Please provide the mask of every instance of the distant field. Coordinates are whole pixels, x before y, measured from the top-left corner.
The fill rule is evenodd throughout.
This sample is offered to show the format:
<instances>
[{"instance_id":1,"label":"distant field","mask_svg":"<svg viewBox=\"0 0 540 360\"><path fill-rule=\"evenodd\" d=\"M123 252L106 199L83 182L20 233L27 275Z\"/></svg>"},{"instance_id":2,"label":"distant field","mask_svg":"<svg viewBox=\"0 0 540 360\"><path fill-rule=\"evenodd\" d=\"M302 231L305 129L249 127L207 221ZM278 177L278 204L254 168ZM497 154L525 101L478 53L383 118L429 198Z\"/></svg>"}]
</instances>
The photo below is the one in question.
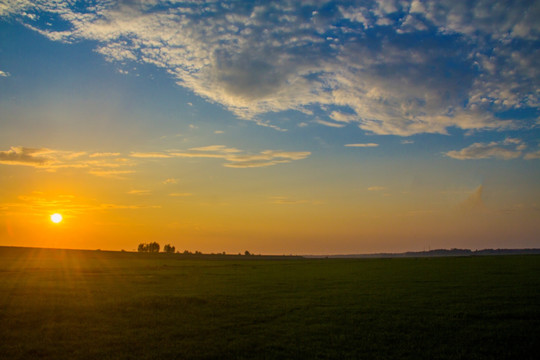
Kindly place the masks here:
<instances>
[{"instance_id":1,"label":"distant field","mask_svg":"<svg viewBox=\"0 0 540 360\"><path fill-rule=\"evenodd\" d=\"M536 359L537 343L540 338L540 255L436 258L370 259L260 259L256 257L192 259L178 255L88 251L49 250L0 247L0 359L162 359L221 358L312 359L321 358L412 359Z\"/></svg>"}]
</instances>

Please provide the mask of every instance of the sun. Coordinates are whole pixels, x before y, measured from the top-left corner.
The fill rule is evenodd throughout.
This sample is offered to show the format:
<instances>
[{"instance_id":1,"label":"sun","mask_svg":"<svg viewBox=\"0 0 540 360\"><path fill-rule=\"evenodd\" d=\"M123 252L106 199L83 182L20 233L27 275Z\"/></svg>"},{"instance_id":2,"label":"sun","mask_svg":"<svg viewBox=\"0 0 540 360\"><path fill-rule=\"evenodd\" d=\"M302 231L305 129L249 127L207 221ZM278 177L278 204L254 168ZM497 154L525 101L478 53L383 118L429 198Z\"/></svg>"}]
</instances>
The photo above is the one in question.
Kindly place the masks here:
<instances>
[{"instance_id":1,"label":"sun","mask_svg":"<svg viewBox=\"0 0 540 360\"><path fill-rule=\"evenodd\" d=\"M63 219L62 215L58 213L55 213L50 216L51 221L55 223L60 223Z\"/></svg>"}]
</instances>

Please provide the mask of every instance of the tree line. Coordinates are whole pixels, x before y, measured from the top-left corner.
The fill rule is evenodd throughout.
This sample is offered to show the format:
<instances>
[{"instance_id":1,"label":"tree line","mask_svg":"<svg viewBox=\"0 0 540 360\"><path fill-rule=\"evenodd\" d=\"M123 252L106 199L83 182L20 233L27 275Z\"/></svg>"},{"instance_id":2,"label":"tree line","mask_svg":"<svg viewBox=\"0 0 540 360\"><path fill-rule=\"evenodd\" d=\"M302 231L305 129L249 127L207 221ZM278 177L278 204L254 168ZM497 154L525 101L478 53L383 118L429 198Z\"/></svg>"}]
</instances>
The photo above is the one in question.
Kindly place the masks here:
<instances>
[{"instance_id":1,"label":"tree line","mask_svg":"<svg viewBox=\"0 0 540 360\"><path fill-rule=\"evenodd\" d=\"M149 243L140 243L138 246L138 252L143 252L156 253L160 251L160 244L156 242L151 242ZM168 253L175 253L175 247L169 244L166 244L163 249L163 252Z\"/></svg>"},{"instance_id":2,"label":"tree line","mask_svg":"<svg viewBox=\"0 0 540 360\"><path fill-rule=\"evenodd\" d=\"M139 243L137 251L140 252L155 253L159 253L161 248L159 243L155 242L151 242L149 243ZM176 247L169 244L166 244L163 248L163 253L175 253L176 249L174 248ZM191 252L186 250L180 254L187 255L202 255L203 253L199 251ZM249 251L246 250L243 255L247 256L252 255ZM226 253L224 252L218 255L226 255ZM240 253L237 255L241 255ZM177 252L180 253L180 251ZM214 255L216 254L211 254Z\"/></svg>"}]
</instances>

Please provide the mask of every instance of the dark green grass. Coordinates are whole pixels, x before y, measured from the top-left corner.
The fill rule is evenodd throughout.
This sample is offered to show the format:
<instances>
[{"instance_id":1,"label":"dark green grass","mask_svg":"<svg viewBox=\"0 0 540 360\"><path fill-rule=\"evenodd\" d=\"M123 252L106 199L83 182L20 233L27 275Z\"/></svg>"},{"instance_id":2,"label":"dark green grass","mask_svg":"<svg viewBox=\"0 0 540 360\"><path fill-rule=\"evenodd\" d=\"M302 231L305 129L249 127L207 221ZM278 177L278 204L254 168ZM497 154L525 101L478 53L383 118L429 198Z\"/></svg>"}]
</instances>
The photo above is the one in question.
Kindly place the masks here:
<instances>
[{"instance_id":1,"label":"dark green grass","mask_svg":"<svg viewBox=\"0 0 540 360\"><path fill-rule=\"evenodd\" d=\"M169 359L212 358L303 359L336 358L395 359L533 359L537 354L535 344L540 338L540 255L447 258L275 260L251 258L191 259L176 255L6 248L0 247L0 359Z\"/></svg>"}]
</instances>

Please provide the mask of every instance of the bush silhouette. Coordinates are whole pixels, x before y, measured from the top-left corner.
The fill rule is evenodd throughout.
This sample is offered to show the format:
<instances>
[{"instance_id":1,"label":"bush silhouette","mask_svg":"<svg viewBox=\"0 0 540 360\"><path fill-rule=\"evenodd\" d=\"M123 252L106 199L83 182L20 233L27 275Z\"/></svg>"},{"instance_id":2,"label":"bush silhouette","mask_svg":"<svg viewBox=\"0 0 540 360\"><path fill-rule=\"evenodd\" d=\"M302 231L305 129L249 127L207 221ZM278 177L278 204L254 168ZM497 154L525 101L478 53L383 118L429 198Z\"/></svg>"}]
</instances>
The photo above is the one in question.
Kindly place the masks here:
<instances>
[{"instance_id":1,"label":"bush silhouette","mask_svg":"<svg viewBox=\"0 0 540 360\"><path fill-rule=\"evenodd\" d=\"M167 253L175 253L175 247L170 245L171 244L166 244L163 249L164 252Z\"/></svg>"},{"instance_id":2,"label":"bush silhouette","mask_svg":"<svg viewBox=\"0 0 540 360\"><path fill-rule=\"evenodd\" d=\"M138 250L136 251L141 252L148 252L148 244L142 243L141 242L138 246Z\"/></svg>"}]
</instances>

